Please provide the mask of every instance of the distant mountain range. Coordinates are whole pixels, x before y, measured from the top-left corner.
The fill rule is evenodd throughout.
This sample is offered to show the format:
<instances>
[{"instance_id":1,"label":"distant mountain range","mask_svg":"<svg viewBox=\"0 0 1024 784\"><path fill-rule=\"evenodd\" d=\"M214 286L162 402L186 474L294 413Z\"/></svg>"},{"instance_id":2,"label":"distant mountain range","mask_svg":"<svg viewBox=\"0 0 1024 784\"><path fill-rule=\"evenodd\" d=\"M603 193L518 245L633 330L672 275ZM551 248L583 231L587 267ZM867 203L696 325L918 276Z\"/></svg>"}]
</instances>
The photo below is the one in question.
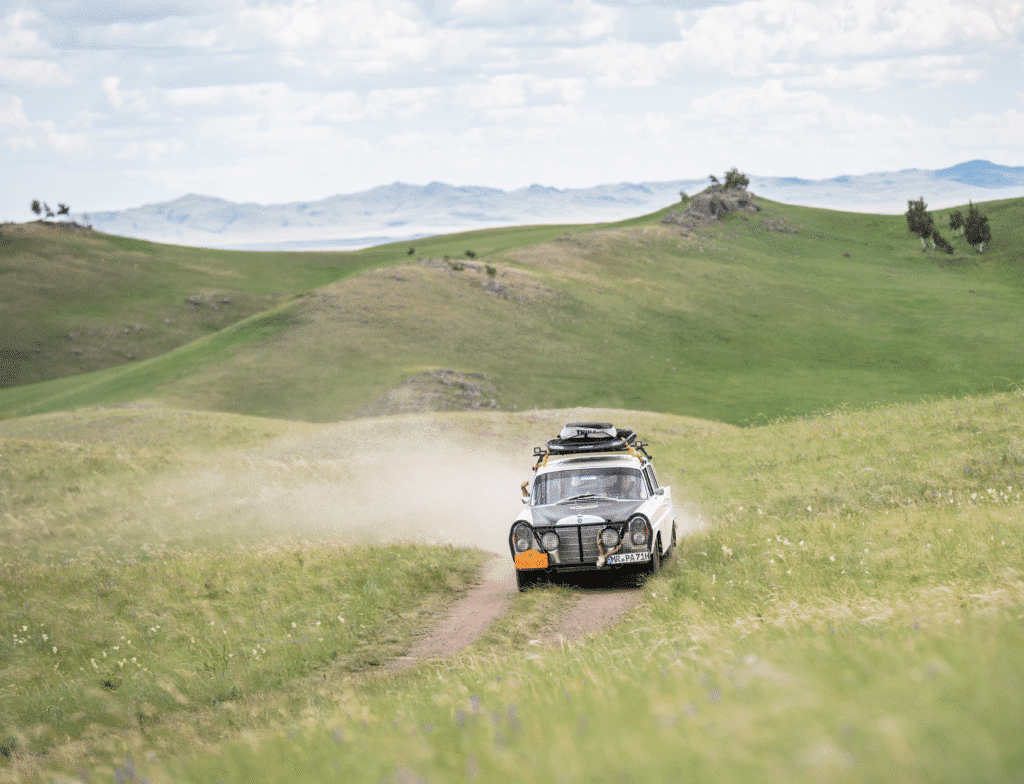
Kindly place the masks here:
<instances>
[{"instance_id":1,"label":"distant mountain range","mask_svg":"<svg viewBox=\"0 0 1024 784\"><path fill-rule=\"evenodd\" d=\"M117 211L97 212L75 217L106 233L188 246L252 250L350 249L480 228L543 223L591 223L619 220L652 212L678 201L680 190L692 194L708 185L707 178L660 182L607 184L586 188L559 189L537 185L511 191L475 186L455 186L436 182L423 186L396 183L348 195L337 195L318 201L268 205L232 202L214 197L190 194L168 202ZM934 209L975 201L1024 196L1024 167L1007 167L979 159L932 172L916 169L814 180L749 175L752 192L780 202L848 211L893 214L905 212L907 199L922 197Z\"/></svg>"}]
</instances>

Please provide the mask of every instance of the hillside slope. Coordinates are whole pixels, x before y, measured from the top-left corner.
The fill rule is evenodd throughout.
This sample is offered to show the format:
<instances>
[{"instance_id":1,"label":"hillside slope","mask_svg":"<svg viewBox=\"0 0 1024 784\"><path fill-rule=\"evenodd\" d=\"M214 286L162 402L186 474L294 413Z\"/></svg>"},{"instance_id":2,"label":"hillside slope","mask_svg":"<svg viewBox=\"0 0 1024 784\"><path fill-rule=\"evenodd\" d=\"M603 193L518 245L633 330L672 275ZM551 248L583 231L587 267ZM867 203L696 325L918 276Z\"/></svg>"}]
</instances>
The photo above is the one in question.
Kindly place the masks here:
<instances>
[{"instance_id":1,"label":"hillside slope","mask_svg":"<svg viewBox=\"0 0 1024 784\"><path fill-rule=\"evenodd\" d=\"M287 296L373 265L368 256L329 254L236 253L192 249L109 236L68 224L38 222L1 227L0 237L0 389L107 368L159 355L264 310Z\"/></svg>"},{"instance_id":2,"label":"hillside slope","mask_svg":"<svg viewBox=\"0 0 1024 784\"><path fill-rule=\"evenodd\" d=\"M507 409L593 405L681 413L737 423L853 404L956 395L1021 381L1017 350L1024 333L1017 316L1024 301L1021 258L1023 200L986 204L995 239L983 257L969 251L960 239L955 257L924 255L900 217L835 212L767 203L758 215L731 214L719 222L687 232L661 222L664 212L606 227L526 235L514 241L503 231L478 232L449 242L472 242L478 258L472 264L418 252L413 258L392 251L391 264L330 283L185 347L132 366L3 393L0 410L15 414L85 405L145 402L318 421L421 408L483 405Z\"/></svg>"},{"instance_id":3,"label":"hillside slope","mask_svg":"<svg viewBox=\"0 0 1024 784\"><path fill-rule=\"evenodd\" d=\"M0 389L124 365L162 354L263 311L296 294L355 273L406 258L408 246L386 246L347 253L230 252L165 245L107 235L72 224L39 222L0 226ZM563 228L552 226L543 228L527 227L502 232L504 242L529 243L557 236ZM421 245L443 254L464 252L462 235L425 240Z\"/></svg>"}]
</instances>

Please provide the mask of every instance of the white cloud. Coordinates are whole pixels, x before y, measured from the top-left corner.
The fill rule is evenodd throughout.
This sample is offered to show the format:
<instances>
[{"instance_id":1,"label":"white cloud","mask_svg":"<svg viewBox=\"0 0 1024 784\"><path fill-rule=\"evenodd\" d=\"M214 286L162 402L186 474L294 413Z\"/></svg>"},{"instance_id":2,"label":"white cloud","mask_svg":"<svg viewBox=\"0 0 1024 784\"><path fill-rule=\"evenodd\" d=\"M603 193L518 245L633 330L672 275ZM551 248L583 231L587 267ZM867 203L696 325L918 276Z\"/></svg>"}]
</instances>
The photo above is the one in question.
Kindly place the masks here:
<instances>
[{"instance_id":1,"label":"white cloud","mask_svg":"<svg viewBox=\"0 0 1024 784\"><path fill-rule=\"evenodd\" d=\"M334 124L367 120L410 119L428 110L438 93L437 88L398 88L363 92L345 91L323 93L294 91L288 84L279 82L248 85L218 85L195 88L178 88L167 91L165 97L169 106L218 110L222 116L229 117L233 114L251 115L256 110L267 118L286 118L289 124L306 123L316 124L324 122Z\"/></svg>"},{"instance_id":2,"label":"white cloud","mask_svg":"<svg viewBox=\"0 0 1024 784\"><path fill-rule=\"evenodd\" d=\"M977 114L965 120L952 120L950 134L951 140L957 144L982 150L989 149L998 149L1009 150L1020 147L1021 141L1024 137L1024 112L1016 109L1008 109L1000 114Z\"/></svg>"},{"instance_id":3,"label":"white cloud","mask_svg":"<svg viewBox=\"0 0 1024 784\"><path fill-rule=\"evenodd\" d=\"M965 2L961 0L826 0L817 4L800 0L758 0L727 8L717 7L695 14L679 14L680 34L691 63L742 74L756 73L760 65L778 58L794 60L806 53L830 60L944 48L965 40L979 44L1013 44L1024 27L1024 7L1015 2Z\"/></svg>"},{"instance_id":4,"label":"white cloud","mask_svg":"<svg viewBox=\"0 0 1024 784\"><path fill-rule=\"evenodd\" d=\"M146 119L153 119L157 116L152 113L151 105L144 95L142 90L137 88L125 90L121 88L121 79L119 75L108 74L100 79L101 90L110 105L116 109L141 115Z\"/></svg>"},{"instance_id":5,"label":"white cloud","mask_svg":"<svg viewBox=\"0 0 1024 784\"><path fill-rule=\"evenodd\" d=\"M697 12L676 13L677 39L654 44L620 40L610 36L583 46L566 47L554 53L555 60L590 76L603 87L654 86L687 79L692 70L719 71L731 77L779 76L788 72L801 75L805 86L851 87L874 91L897 81L916 80L932 86L976 82L984 72L976 57L950 53L945 50L961 41L977 47L1013 47L1024 28L1024 15L1021 3L995 2L987 5L957 0L830 0L816 4L805 0L754 0L727 7L718 6ZM930 52L908 60L907 53Z\"/></svg>"},{"instance_id":6,"label":"white cloud","mask_svg":"<svg viewBox=\"0 0 1024 784\"><path fill-rule=\"evenodd\" d=\"M84 153L89 151L90 147L88 136L84 133L64 133L59 130L54 122L47 120L38 124L49 143L55 150L65 153Z\"/></svg>"},{"instance_id":7,"label":"white cloud","mask_svg":"<svg viewBox=\"0 0 1024 784\"><path fill-rule=\"evenodd\" d=\"M482 80L455 88L453 100L455 104L475 109L487 110L523 106L528 103L547 102L550 97L564 103L579 103L585 98L586 89L584 80L579 78L549 78L528 74L503 74L484 78Z\"/></svg>"},{"instance_id":8,"label":"white cloud","mask_svg":"<svg viewBox=\"0 0 1024 784\"><path fill-rule=\"evenodd\" d=\"M527 134L554 137L559 135L555 129L559 127L576 126L580 120L580 112L577 107L569 105L544 105L540 106L499 108L490 110L487 114L489 120L506 125L509 135L521 141Z\"/></svg>"},{"instance_id":9,"label":"white cloud","mask_svg":"<svg viewBox=\"0 0 1024 784\"><path fill-rule=\"evenodd\" d=\"M4 95L0 94L0 125L24 129L31 125L24 112L23 101L19 96L13 95Z\"/></svg>"},{"instance_id":10,"label":"white cloud","mask_svg":"<svg viewBox=\"0 0 1024 784\"><path fill-rule=\"evenodd\" d=\"M31 29L31 25L38 24L40 17L38 13L26 10L19 10L0 20L0 54L8 56L27 56L48 54L52 51L43 41L36 30Z\"/></svg>"},{"instance_id":11,"label":"white cloud","mask_svg":"<svg viewBox=\"0 0 1024 784\"><path fill-rule=\"evenodd\" d=\"M38 24L40 18L38 14L27 10L19 10L0 20L0 80L15 84L19 83L42 87L71 85L75 80L51 57L53 51L30 25Z\"/></svg>"},{"instance_id":12,"label":"white cloud","mask_svg":"<svg viewBox=\"0 0 1024 784\"><path fill-rule=\"evenodd\" d=\"M505 36L525 36L548 41L574 41L587 40L613 33L620 11L589 0L520 0L514 3L503 0L454 0L444 15L444 24L448 26L483 29L500 29Z\"/></svg>"},{"instance_id":13,"label":"white cloud","mask_svg":"<svg viewBox=\"0 0 1024 784\"><path fill-rule=\"evenodd\" d=\"M39 87L58 86L66 86L74 83L74 79L68 74L56 63L44 60L34 59L16 59L0 57L0 79L12 83L23 83Z\"/></svg>"},{"instance_id":14,"label":"white cloud","mask_svg":"<svg viewBox=\"0 0 1024 784\"><path fill-rule=\"evenodd\" d=\"M666 80L669 75L678 70L682 59L679 43L663 44L654 47L641 43L612 40L588 47L563 49L555 55L556 62L568 64L582 74L588 74L598 86L609 88L655 86Z\"/></svg>"},{"instance_id":15,"label":"white cloud","mask_svg":"<svg viewBox=\"0 0 1024 784\"><path fill-rule=\"evenodd\" d=\"M867 60L846 68L833 64L801 69L810 73L805 76L794 76L786 81L794 87L838 89L857 89L865 91L878 91L899 82L916 82L929 87L940 88L952 85L977 83L984 75L986 70L971 65L965 55L925 55L912 58Z\"/></svg>"},{"instance_id":16,"label":"white cloud","mask_svg":"<svg viewBox=\"0 0 1024 784\"><path fill-rule=\"evenodd\" d=\"M119 89L120 81L120 77L116 75L106 75L101 80L101 87L108 100L113 106L118 107L122 106L124 102L124 97Z\"/></svg>"},{"instance_id":17,"label":"white cloud","mask_svg":"<svg viewBox=\"0 0 1024 784\"><path fill-rule=\"evenodd\" d=\"M283 47L290 49L348 46L358 51L372 50L389 40L402 40L427 34L430 28L421 18L416 6L401 0L382 0L376 3L365 0L350 0L344 3L337 3L326 0L294 0L290 3L262 4L256 7L243 7L238 13L238 18L245 29L251 30Z\"/></svg>"},{"instance_id":18,"label":"white cloud","mask_svg":"<svg viewBox=\"0 0 1024 784\"><path fill-rule=\"evenodd\" d=\"M764 133L779 132L788 134L824 128L873 130L893 127L894 119L877 113L860 110L849 104L836 101L816 91L787 91L780 80L769 80L757 87L733 87L725 88L692 101L686 114L688 122L737 125ZM904 120L896 120L899 125Z\"/></svg>"}]
</instances>

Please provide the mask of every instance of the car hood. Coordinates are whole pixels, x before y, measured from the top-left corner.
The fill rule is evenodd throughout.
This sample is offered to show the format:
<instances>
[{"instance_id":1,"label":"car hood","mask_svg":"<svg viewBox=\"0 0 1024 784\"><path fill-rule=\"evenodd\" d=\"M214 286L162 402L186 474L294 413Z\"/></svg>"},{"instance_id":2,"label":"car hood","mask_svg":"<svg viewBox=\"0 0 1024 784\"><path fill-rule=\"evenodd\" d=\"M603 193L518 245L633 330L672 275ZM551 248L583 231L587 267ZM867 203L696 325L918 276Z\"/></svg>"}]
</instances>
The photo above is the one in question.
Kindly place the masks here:
<instances>
[{"instance_id":1,"label":"car hood","mask_svg":"<svg viewBox=\"0 0 1024 784\"><path fill-rule=\"evenodd\" d=\"M564 520L566 524L577 524L577 518L582 517L584 522L593 522L593 518L598 518L603 521L624 521L640 507L644 504L645 500L588 501L583 501L564 504L552 504L531 508L534 526L554 525Z\"/></svg>"}]
</instances>

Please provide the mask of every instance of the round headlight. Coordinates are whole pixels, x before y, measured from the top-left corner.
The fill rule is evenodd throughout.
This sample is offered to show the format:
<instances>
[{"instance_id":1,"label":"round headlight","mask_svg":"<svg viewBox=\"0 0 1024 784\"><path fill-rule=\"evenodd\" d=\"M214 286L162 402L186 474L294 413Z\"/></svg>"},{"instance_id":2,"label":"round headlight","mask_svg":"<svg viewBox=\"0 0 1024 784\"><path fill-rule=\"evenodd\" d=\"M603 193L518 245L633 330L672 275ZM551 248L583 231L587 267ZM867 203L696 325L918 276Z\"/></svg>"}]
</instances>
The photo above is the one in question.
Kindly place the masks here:
<instances>
[{"instance_id":1,"label":"round headlight","mask_svg":"<svg viewBox=\"0 0 1024 784\"><path fill-rule=\"evenodd\" d=\"M645 520L638 517L632 519L629 524L630 532L630 538L634 546L642 546L646 544L648 537L648 527Z\"/></svg>"},{"instance_id":2,"label":"round headlight","mask_svg":"<svg viewBox=\"0 0 1024 784\"><path fill-rule=\"evenodd\" d=\"M618 531L612 528L606 528L601 531L600 537L601 542L605 548L615 548L619 543L620 539Z\"/></svg>"},{"instance_id":3,"label":"round headlight","mask_svg":"<svg viewBox=\"0 0 1024 784\"><path fill-rule=\"evenodd\" d=\"M558 549L559 545L559 537L557 533L553 531L548 531L541 536L541 544L544 550L548 552L552 552Z\"/></svg>"},{"instance_id":4,"label":"round headlight","mask_svg":"<svg viewBox=\"0 0 1024 784\"><path fill-rule=\"evenodd\" d=\"M517 525L513 531L513 540L516 551L520 552L524 552L530 548L531 541L530 530L528 526L524 525Z\"/></svg>"}]
</instances>

